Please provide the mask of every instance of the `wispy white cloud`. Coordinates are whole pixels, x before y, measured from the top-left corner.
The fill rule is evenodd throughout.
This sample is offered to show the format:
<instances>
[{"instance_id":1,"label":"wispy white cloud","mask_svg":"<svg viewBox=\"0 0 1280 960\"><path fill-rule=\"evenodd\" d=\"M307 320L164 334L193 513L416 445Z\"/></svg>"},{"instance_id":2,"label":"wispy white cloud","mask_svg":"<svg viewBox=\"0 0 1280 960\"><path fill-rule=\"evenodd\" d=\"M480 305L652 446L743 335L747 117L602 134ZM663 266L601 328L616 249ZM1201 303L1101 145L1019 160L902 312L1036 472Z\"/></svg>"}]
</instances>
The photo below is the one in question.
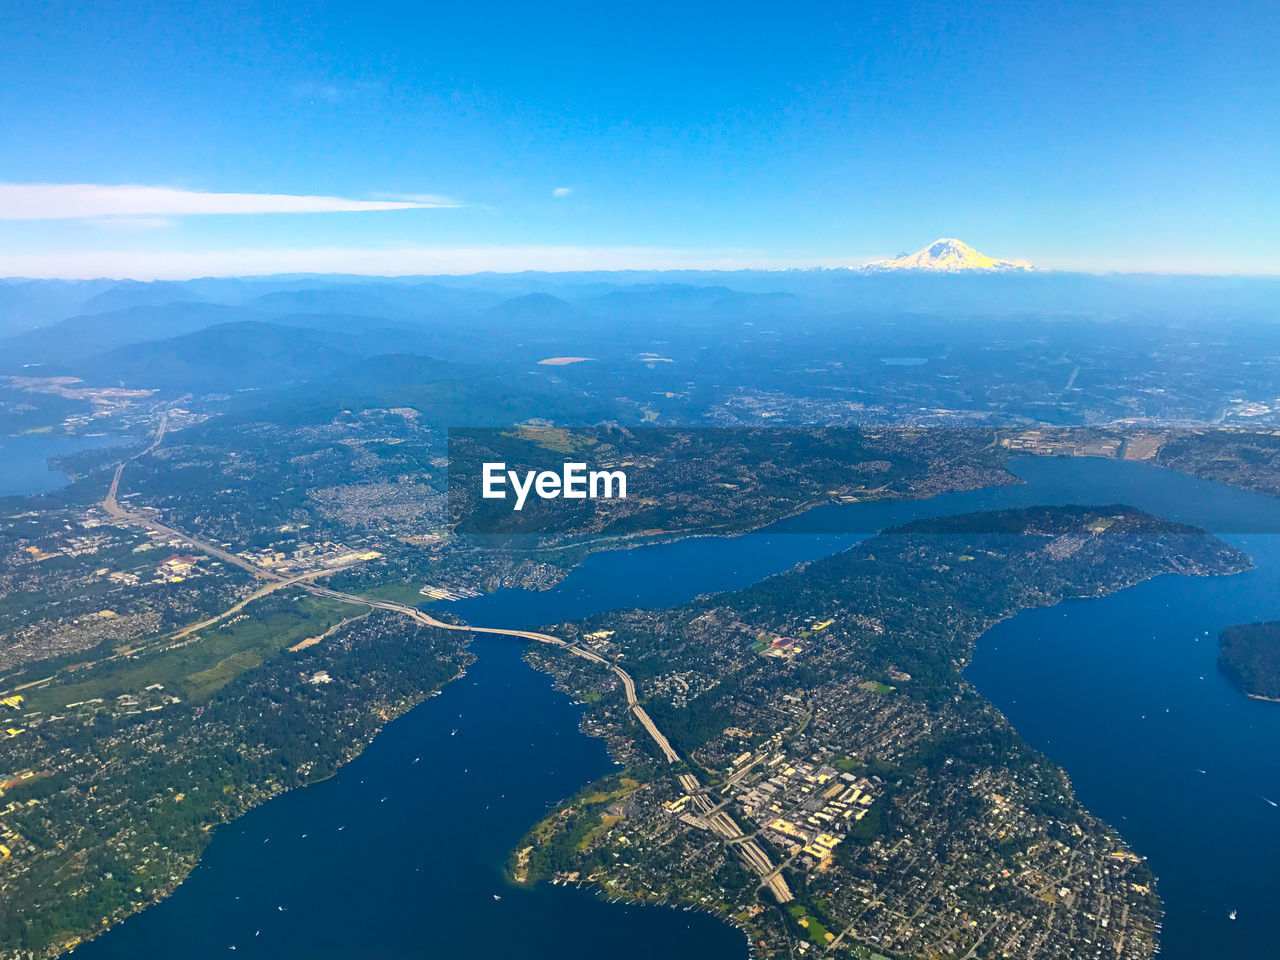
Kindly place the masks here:
<instances>
[{"instance_id":1,"label":"wispy white cloud","mask_svg":"<svg viewBox=\"0 0 1280 960\"><path fill-rule=\"evenodd\" d=\"M523 247L414 247L390 248L242 249L211 251L134 250L58 251L43 253L0 254L0 277L28 277L178 279L208 276L244 276L280 273L339 273L388 276L533 271L724 269L770 268L780 266L778 260L756 251L719 251L632 247L527 246ZM790 263L785 266L812 266L817 264Z\"/></svg>"},{"instance_id":2,"label":"wispy white cloud","mask_svg":"<svg viewBox=\"0 0 1280 960\"><path fill-rule=\"evenodd\" d=\"M573 192L571 187L561 186L553 189L552 194L553 197L560 198L567 197Z\"/></svg>"},{"instance_id":3,"label":"wispy white cloud","mask_svg":"<svg viewBox=\"0 0 1280 960\"><path fill-rule=\"evenodd\" d=\"M362 212L447 207L457 207L458 203L448 198L434 195L417 195L392 199L362 200L331 196L309 195L206 192L167 187L135 185L0 183L0 220L38 220L300 213Z\"/></svg>"},{"instance_id":4,"label":"wispy white cloud","mask_svg":"<svg viewBox=\"0 0 1280 960\"><path fill-rule=\"evenodd\" d=\"M319 102L335 105L369 94L377 89L376 84L366 81L361 81L346 83L330 81L320 81L312 80L296 84L291 90L294 97L314 103Z\"/></svg>"}]
</instances>

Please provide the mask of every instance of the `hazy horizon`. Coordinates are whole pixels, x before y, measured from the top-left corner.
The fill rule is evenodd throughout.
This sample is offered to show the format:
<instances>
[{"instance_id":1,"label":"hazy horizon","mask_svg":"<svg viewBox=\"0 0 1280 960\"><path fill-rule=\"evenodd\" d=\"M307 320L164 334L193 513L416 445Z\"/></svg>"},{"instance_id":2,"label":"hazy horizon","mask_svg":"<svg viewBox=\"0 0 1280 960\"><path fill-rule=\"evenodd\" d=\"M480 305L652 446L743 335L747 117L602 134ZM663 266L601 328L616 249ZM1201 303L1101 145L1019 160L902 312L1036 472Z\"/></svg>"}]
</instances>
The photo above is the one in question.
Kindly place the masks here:
<instances>
[{"instance_id":1,"label":"hazy horizon","mask_svg":"<svg viewBox=\"0 0 1280 960\"><path fill-rule=\"evenodd\" d=\"M599 275L703 275L827 273L873 276L877 274L866 271L866 265L882 257L871 257L860 263L828 263L767 265L748 263L737 264L712 262L685 266L674 264L666 266L591 266L486 268L424 271L380 272L375 269L284 269L268 272L218 272L162 274L148 275L144 273L118 274L86 272L82 274L0 274L0 283L52 281L81 282L103 281L121 283L186 282L204 280L260 280L348 278L353 280L424 281L440 278L541 275L550 276ZM897 276L957 278L1014 278L1064 276L1095 277L1130 277L1262 280L1280 279L1280 266L1272 271L1192 269L1149 269L1052 267L1035 264L1031 270L1018 273L989 272L985 273L955 272L898 271Z\"/></svg>"}]
</instances>

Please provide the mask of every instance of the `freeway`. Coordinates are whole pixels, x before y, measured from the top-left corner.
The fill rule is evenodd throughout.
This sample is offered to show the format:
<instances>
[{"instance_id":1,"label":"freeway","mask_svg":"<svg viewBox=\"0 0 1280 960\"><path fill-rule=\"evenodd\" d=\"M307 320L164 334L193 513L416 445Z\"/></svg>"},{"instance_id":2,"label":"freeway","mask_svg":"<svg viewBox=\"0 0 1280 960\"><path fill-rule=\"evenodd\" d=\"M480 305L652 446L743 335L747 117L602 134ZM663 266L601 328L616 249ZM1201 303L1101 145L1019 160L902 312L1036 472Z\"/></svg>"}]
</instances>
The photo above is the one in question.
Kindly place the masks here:
<instances>
[{"instance_id":1,"label":"freeway","mask_svg":"<svg viewBox=\"0 0 1280 960\"><path fill-rule=\"evenodd\" d=\"M162 415L151 443L141 451L122 461L117 465L107 494L102 504L109 514L120 512L116 500L120 480L125 466L131 462L147 455L156 449L163 440L166 432L170 413L167 409Z\"/></svg>"},{"instance_id":2,"label":"freeway","mask_svg":"<svg viewBox=\"0 0 1280 960\"><path fill-rule=\"evenodd\" d=\"M398 612L425 626L444 629L513 636L562 647L572 654L605 666L617 675L623 686L629 708L656 744L669 763L680 762L680 757L639 703L633 680L622 668L591 651L550 635L528 631L452 624L440 621L416 608L390 601L374 600L305 583L312 574L287 579L223 548L161 523L153 517L139 511L127 511L119 506L117 497L123 470L127 464L148 454L157 448L165 435L169 413L162 414L154 439L148 447L117 465L108 492L101 505L114 522L135 524L180 540L199 550L245 570L256 578L273 582L269 587L247 598L245 602L281 586L299 584L313 594ZM225 614L184 630L183 635L221 619Z\"/></svg>"},{"instance_id":3,"label":"freeway","mask_svg":"<svg viewBox=\"0 0 1280 960\"><path fill-rule=\"evenodd\" d=\"M616 675L622 683L629 708L637 720L654 741L669 763L677 763L682 759L639 703L633 679L624 669L596 653L551 635L532 631L448 623L437 619L417 608L391 601L375 600L314 585L303 587L313 594L398 612L409 617L422 625L440 629L517 637L563 648L570 653L606 667Z\"/></svg>"},{"instance_id":4,"label":"freeway","mask_svg":"<svg viewBox=\"0 0 1280 960\"><path fill-rule=\"evenodd\" d=\"M794 897L780 871L772 863L754 839L746 837L731 816L722 809L713 809L709 800L701 793L691 794L693 802L703 814L703 818L711 830L735 848L751 869L761 877L762 885L771 891L779 904L789 903ZM681 776L681 782L688 792L690 781L700 789L697 779L692 774Z\"/></svg>"},{"instance_id":5,"label":"freeway","mask_svg":"<svg viewBox=\"0 0 1280 960\"><path fill-rule=\"evenodd\" d=\"M131 523L178 539L207 554L244 569L258 579L282 581L283 577L266 570L231 552L159 522L153 517L141 512L124 510L119 504L117 498L121 478L125 467L131 462L149 454L158 447L166 432L169 413L165 411L158 425L155 436L149 446L135 455L120 462L115 469L108 491L101 504L111 520L118 523Z\"/></svg>"},{"instance_id":6,"label":"freeway","mask_svg":"<svg viewBox=\"0 0 1280 960\"><path fill-rule=\"evenodd\" d=\"M246 596L229 608L204 620L187 626L172 634L170 640L179 640L215 624L241 611L252 602L270 593L285 587L313 580L318 577L328 575L344 568L336 567L321 570L311 571L285 579L274 579Z\"/></svg>"},{"instance_id":7,"label":"freeway","mask_svg":"<svg viewBox=\"0 0 1280 960\"><path fill-rule=\"evenodd\" d=\"M246 570L257 579L280 581L284 578L220 547L163 524L144 513L127 511L119 507L115 497L115 491L124 463L117 467L111 491L101 504L113 522L134 524L171 537L207 554Z\"/></svg>"},{"instance_id":8,"label":"freeway","mask_svg":"<svg viewBox=\"0 0 1280 960\"><path fill-rule=\"evenodd\" d=\"M700 811L703 820L712 831L738 850L740 857L762 878L762 885L768 888L780 904L790 902L794 897L781 873L781 868L776 868L754 839L746 837L731 816L722 809L722 805L713 806L705 795L705 791L697 777L691 773L683 773L678 776L678 781Z\"/></svg>"},{"instance_id":9,"label":"freeway","mask_svg":"<svg viewBox=\"0 0 1280 960\"><path fill-rule=\"evenodd\" d=\"M440 629L511 636L557 646L572 654L605 666L615 673L622 682L630 710L657 745L669 763L677 763L681 758L639 703L632 678L620 667L596 653L549 634L514 629L483 627L443 622L417 608L391 601L369 599L316 585L306 585L302 587L315 595L357 603L362 602L372 607L400 612L423 625ZM686 772L678 775L678 781L702 812L709 828L737 850L739 855L762 880L762 885L770 890L780 905L790 902L794 897L781 873L781 868L776 868L754 839L747 838L734 820L723 809L713 809L700 782L694 774Z\"/></svg>"},{"instance_id":10,"label":"freeway","mask_svg":"<svg viewBox=\"0 0 1280 960\"><path fill-rule=\"evenodd\" d=\"M310 579L323 571L287 578L258 566L229 551L161 523L149 514L121 509L116 498L125 465L155 450L165 434L168 416L167 410L159 423L154 440L146 449L118 464L102 506L113 522L135 524L181 540L194 548L246 570L256 578L271 581L267 586L244 600L240 606L274 589L295 584L314 595L399 613L424 626L437 629L517 637L562 648L571 654L606 667L616 675L622 684L629 709L669 763L678 763L682 758L640 704L632 677L617 664L590 650L549 634L531 631L450 623L439 620L416 607L334 590L315 583ZM709 828L734 847L780 903L785 904L794 898L785 881L754 839L746 838L734 820L722 809L713 810L700 783L692 773L679 774L679 781L705 815ZM217 621L232 611L186 629L182 635Z\"/></svg>"}]
</instances>

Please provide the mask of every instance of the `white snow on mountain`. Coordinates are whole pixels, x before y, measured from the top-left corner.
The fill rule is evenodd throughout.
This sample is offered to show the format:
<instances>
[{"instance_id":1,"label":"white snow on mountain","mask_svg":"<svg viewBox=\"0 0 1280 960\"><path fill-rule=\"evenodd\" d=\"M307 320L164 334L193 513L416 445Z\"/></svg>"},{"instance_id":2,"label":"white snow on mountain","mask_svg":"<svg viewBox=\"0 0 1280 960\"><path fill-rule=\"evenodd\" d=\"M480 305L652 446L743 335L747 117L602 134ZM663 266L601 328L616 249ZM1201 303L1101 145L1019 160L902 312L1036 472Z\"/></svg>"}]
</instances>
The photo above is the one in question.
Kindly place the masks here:
<instances>
[{"instance_id":1,"label":"white snow on mountain","mask_svg":"<svg viewBox=\"0 0 1280 960\"><path fill-rule=\"evenodd\" d=\"M952 238L942 238L913 254L904 254L896 258L874 261L863 268L869 271L922 270L940 272L1032 270L1032 266L1027 261L998 259L981 253L962 241Z\"/></svg>"}]
</instances>

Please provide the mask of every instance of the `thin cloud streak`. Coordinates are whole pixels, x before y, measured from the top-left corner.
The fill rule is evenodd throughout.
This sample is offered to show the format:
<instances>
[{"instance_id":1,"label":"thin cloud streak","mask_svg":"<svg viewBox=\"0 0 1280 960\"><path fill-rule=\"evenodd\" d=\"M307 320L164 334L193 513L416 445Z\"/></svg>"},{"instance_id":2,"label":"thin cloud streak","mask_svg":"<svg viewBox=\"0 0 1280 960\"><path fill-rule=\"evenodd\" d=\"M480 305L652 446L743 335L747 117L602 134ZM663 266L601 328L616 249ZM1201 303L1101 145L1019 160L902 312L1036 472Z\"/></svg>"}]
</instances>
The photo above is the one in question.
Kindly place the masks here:
<instances>
[{"instance_id":1,"label":"thin cloud streak","mask_svg":"<svg viewBox=\"0 0 1280 960\"><path fill-rule=\"evenodd\" d=\"M0 183L0 220L19 221L109 218L303 213L359 212L457 207L461 205L445 196L425 195L377 200L360 200L333 196L206 192L176 188L138 185Z\"/></svg>"}]
</instances>

